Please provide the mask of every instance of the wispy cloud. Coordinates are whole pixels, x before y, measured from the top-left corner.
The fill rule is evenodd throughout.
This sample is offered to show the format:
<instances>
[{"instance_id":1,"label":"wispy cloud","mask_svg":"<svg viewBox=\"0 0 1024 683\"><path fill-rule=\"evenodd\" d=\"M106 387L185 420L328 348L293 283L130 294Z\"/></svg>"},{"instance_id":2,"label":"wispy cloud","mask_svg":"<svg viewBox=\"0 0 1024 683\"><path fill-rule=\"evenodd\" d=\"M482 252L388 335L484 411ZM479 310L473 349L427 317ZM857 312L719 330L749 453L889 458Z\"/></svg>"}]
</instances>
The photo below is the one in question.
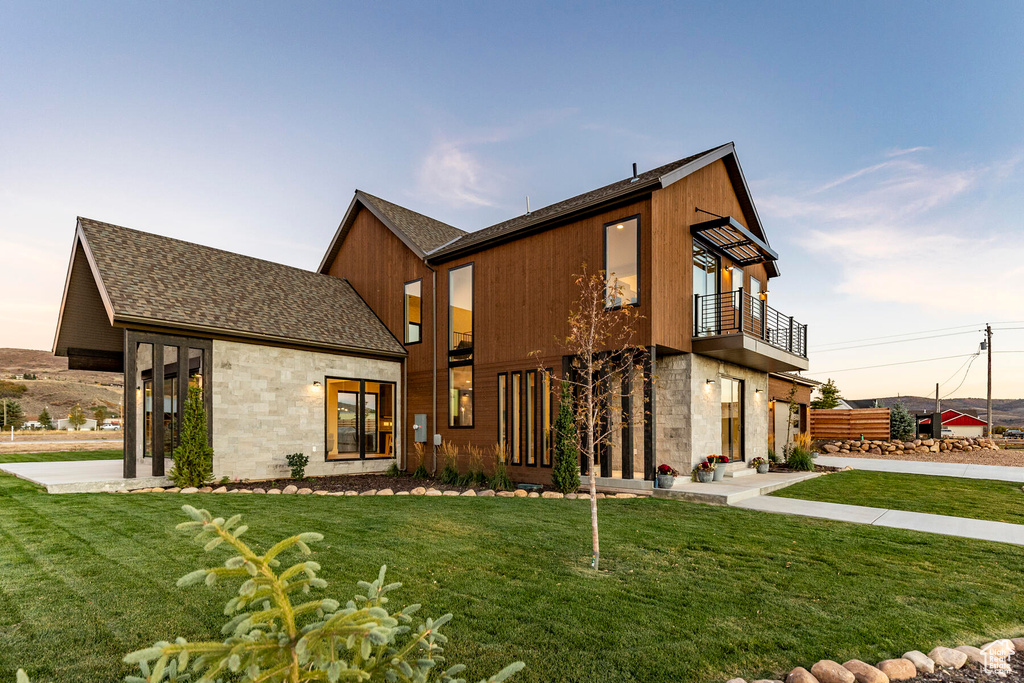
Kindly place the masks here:
<instances>
[{"instance_id":1,"label":"wispy cloud","mask_svg":"<svg viewBox=\"0 0 1024 683\"><path fill-rule=\"evenodd\" d=\"M1005 258L1007 245L1019 240L1020 225L1010 225L1016 217L998 214L989 216L984 208L986 194L1015 173L1017 159L961 168L927 164L914 158L914 153L927 149L920 147L884 152L885 160L850 172L806 190L789 193L777 191L760 199L762 212L796 228L797 242L815 257L835 262L838 292L873 301L903 303L934 312L999 312L1017 304L1016 286L1024 276L1024 263Z\"/></svg>"},{"instance_id":2,"label":"wispy cloud","mask_svg":"<svg viewBox=\"0 0 1024 683\"><path fill-rule=\"evenodd\" d=\"M455 208L463 208L469 206L494 206L493 191L498 179L494 171L484 169L476 154L457 143L448 141L439 141L428 152L420 164L416 181L416 194L435 202L445 204Z\"/></svg>"}]
</instances>

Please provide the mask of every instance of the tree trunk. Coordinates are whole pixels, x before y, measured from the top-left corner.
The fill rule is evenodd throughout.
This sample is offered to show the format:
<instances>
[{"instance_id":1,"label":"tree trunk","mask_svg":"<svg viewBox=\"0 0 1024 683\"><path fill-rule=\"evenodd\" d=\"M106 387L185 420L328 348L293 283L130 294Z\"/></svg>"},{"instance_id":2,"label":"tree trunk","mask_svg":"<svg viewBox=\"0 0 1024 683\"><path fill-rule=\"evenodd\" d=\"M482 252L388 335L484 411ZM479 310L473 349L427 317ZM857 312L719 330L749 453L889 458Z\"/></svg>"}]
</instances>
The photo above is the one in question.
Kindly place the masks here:
<instances>
[{"instance_id":1,"label":"tree trunk","mask_svg":"<svg viewBox=\"0 0 1024 683\"><path fill-rule=\"evenodd\" d=\"M595 402L593 396L593 374L590 370L587 377L587 428L588 432L587 447L588 471L592 529L592 566L594 570L599 570L599 540L596 495L595 454L595 418L594 414Z\"/></svg>"}]
</instances>

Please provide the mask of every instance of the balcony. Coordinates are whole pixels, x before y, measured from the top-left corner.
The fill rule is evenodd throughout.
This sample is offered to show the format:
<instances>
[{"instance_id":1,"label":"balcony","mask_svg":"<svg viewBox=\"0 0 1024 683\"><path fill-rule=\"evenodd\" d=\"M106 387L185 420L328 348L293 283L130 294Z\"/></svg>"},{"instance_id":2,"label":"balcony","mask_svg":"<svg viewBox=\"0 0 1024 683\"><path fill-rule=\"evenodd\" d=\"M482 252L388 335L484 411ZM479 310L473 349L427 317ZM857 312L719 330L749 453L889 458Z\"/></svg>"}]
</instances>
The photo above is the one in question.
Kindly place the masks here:
<instances>
[{"instance_id":1,"label":"balcony","mask_svg":"<svg viewBox=\"0 0 1024 683\"><path fill-rule=\"evenodd\" d=\"M766 372L805 370L809 367L807 356L807 325L801 324L771 307L764 301L740 290L708 295L695 295L693 352Z\"/></svg>"}]
</instances>

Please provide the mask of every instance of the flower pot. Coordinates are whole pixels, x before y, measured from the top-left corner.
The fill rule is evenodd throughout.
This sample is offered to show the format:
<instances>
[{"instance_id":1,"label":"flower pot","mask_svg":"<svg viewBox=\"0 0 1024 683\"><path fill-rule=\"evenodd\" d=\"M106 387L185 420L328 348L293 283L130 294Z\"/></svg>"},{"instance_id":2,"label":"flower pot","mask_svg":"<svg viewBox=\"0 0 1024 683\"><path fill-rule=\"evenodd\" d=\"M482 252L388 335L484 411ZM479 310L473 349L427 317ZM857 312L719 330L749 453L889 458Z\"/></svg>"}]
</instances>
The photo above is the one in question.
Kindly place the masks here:
<instances>
[{"instance_id":1,"label":"flower pot","mask_svg":"<svg viewBox=\"0 0 1024 683\"><path fill-rule=\"evenodd\" d=\"M675 476L670 474L658 474L657 476L658 488L669 489L673 487Z\"/></svg>"},{"instance_id":2,"label":"flower pot","mask_svg":"<svg viewBox=\"0 0 1024 683\"><path fill-rule=\"evenodd\" d=\"M758 466L757 471L757 472L761 474L765 474L769 472L770 465L768 463L764 463L764 464Z\"/></svg>"},{"instance_id":3,"label":"flower pot","mask_svg":"<svg viewBox=\"0 0 1024 683\"><path fill-rule=\"evenodd\" d=\"M706 471L702 470L697 470L697 478L698 482L703 483L709 483L713 480L714 472L709 470Z\"/></svg>"},{"instance_id":4,"label":"flower pot","mask_svg":"<svg viewBox=\"0 0 1024 683\"><path fill-rule=\"evenodd\" d=\"M713 478L714 481L722 481L724 477L726 469L726 463L718 463L715 468Z\"/></svg>"}]
</instances>

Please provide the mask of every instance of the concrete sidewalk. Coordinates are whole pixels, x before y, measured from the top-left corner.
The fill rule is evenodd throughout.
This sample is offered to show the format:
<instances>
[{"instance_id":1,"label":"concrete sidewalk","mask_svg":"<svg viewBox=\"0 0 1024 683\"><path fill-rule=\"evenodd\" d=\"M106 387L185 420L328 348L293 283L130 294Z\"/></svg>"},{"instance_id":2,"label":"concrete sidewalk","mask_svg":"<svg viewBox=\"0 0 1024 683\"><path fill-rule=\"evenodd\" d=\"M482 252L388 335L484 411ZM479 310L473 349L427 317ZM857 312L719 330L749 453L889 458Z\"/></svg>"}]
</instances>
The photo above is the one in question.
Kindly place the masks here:
<instances>
[{"instance_id":1,"label":"concrete sidewalk","mask_svg":"<svg viewBox=\"0 0 1024 683\"><path fill-rule=\"evenodd\" d=\"M4 472L45 487L48 493L108 492L124 489L147 488L157 486L170 486L169 480L165 477L141 476L134 479L123 479L123 460L110 460L25 462L0 464L0 472ZM173 463L170 459L165 459L165 472L169 470Z\"/></svg>"},{"instance_id":2,"label":"concrete sidewalk","mask_svg":"<svg viewBox=\"0 0 1024 683\"><path fill-rule=\"evenodd\" d=\"M913 512L778 497L762 496L734 503L732 507L775 513L795 515L917 531L974 539L1024 545L1024 525Z\"/></svg>"},{"instance_id":3,"label":"concrete sidewalk","mask_svg":"<svg viewBox=\"0 0 1024 683\"><path fill-rule=\"evenodd\" d=\"M895 460L855 457L856 458L820 455L815 458L816 463L824 466L841 467L851 467L859 470L898 473L1005 481L1019 483L1024 483L1024 467L982 465L972 464Z\"/></svg>"}]
</instances>

